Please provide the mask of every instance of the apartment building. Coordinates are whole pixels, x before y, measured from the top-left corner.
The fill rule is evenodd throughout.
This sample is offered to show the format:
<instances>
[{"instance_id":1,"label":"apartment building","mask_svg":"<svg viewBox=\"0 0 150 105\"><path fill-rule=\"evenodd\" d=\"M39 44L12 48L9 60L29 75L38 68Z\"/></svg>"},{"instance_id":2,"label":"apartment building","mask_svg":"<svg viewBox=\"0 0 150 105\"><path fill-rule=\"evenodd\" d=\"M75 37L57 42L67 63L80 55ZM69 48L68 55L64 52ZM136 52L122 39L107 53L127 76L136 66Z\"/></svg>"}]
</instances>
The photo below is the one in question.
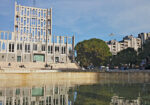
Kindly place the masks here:
<instances>
[{"instance_id":1,"label":"apartment building","mask_svg":"<svg viewBox=\"0 0 150 105\"><path fill-rule=\"evenodd\" d=\"M141 40L142 45L148 40L150 40L150 32L148 33L142 33L138 34L138 37L142 39Z\"/></svg>"},{"instance_id":2,"label":"apartment building","mask_svg":"<svg viewBox=\"0 0 150 105\"><path fill-rule=\"evenodd\" d=\"M141 48L141 39L140 38L136 38L131 35L129 36L125 36L122 41L110 40L112 41L107 42L107 44L109 47L110 48L110 52L114 55L115 55L119 52L130 47L130 48L134 48L137 52L138 48Z\"/></svg>"},{"instance_id":3,"label":"apartment building","mask_svg":"<svg viewBox=\"0 0 150 105\"><path fill-rule=\"evenodd\" d=\"M2 31L0 31L0 61L3 62L48 62L52 63L61 62L70 62L74 61L74 48L75 38L74 36L70 37L66 36L58 36L52 35L52 8L48 9L37 8L35 7L31 7L19 5L15 2L15 6L14 27L14 32Z\"/></svg>"},{"instance_id":4,"label":"apartment building","mask_svg":"<svg viewBox=\"0 0 150 105\"><path fill-rule=\"evenodd\" d=\"M137 99L132 100L128 100L122 97L117 96L113 96L111 100L111 101L110 105L141 105L141 97L137 97Z\"/></svg>"}]
</instances>

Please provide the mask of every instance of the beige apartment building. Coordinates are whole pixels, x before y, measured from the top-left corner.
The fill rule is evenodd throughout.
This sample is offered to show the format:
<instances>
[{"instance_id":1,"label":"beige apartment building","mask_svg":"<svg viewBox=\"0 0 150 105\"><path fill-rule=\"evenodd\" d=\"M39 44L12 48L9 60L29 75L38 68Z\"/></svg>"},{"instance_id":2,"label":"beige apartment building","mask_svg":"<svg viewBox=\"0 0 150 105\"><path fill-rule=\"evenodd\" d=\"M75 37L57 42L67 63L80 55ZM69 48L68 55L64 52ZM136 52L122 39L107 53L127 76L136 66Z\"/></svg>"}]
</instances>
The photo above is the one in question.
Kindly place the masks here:
<instances>
[{"instance_id":1,"label":"beige apartment building","mask_svg":"<svg viewBox=\"0 0 150 105\"><path fill-rule=\"evenodd\" d=\"M147 41L145 40L150 40L150 32L148 33L142 33L138 34L138 37L142 39L141 40L142 45Z\"/></svg>"},{"instance_id":2,"label":"beige apartment building","mask_svg":"<svg viewBox=\"0 0 150 105\"><path fill-rule=\"evenodd\" d=\"M130 48L134 48L137 52L138 48L141 48L141 38L136 38L131 35L129 36L125 36L122 41L110 40L112 41L107 42L108 47L109 45L110 51L113 55L115 55L119 52L130 47Z\"/></svg>"},{"instance_id":3,"label":"beige apartment building","mask_svg":"<svg viewBox=\"0 0 150 105\"><path fill-rule=\"evenodd\" d=\"M137 99L131 100L126 100L125 98L117 96L113 96L111 100L111 101L110 105L141 105L141 97L137 97Z\"/></svg>"},{"instance_id":4,"label":"beige apartment building","mask_svg":"<svg viewBox=\"0 0 150 105\"><path fill-rule=\"evenodd\" d=\"M48 62L52 63L61 62L61 63L74 61L74 50L75 38L74 36L70 37L66 36L58 36L52 35L52 8L48 9L46 9L31 7L19 5L15 2L15 6L14 27L14 32L12 32L0 31L0 62Z\"/></svg>"}]
</instances>

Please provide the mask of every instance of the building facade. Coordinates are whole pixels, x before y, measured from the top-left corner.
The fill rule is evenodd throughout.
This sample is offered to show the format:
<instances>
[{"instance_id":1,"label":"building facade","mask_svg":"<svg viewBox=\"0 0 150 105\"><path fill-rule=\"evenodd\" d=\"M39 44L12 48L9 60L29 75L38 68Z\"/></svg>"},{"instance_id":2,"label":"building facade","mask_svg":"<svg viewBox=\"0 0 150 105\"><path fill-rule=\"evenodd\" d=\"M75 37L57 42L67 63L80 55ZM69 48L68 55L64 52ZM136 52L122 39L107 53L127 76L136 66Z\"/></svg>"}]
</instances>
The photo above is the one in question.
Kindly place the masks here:
<instances>
[{"instance_id":1,"label":"building facade","mask_svg":"<svg viewBox=\"0 0 150 105\"><path fill-rule=\"evenodd\" d=\"M113 55L115 55L119 52L125 49L130 48L134 48L137 52L138 48L141 48L141 38L136 38L131 35L129 36L125 36L122 41L110 40L112 41L107 42L108 47L109 45L110 51Z\"/></svg>"},{"instance_id":2,"label":"building facade","mask_svg":"<svg viewBox=\"0 0 150 105\"><path fill-rule=\"evenodd\" d=\"M150 40L150 32L148 33L142 33L138 34L138 37L142 39L141 40L142 45L148 40Z\"/></svg>"},{"instance_id":3,"label":"building facade","mask_svg":"<svg viewBox=\"0 0 150 105\"><path fill-rule=\"evenodd\" d=\"M52 35L52 8L48 9L37 8L33 7L22 6L15 3L15 7L14 28L14 32L10 32L0 31L0 61L5 62L48 62L52 63L59 62L70 62L74 61L74 48L75 38L74 36L70 37L66 36L58 36Z\"/></svg>"},{"instance_id":4,"label":"building facade","mask_svg":"<svg viewBox=\"0 0 150 105\"><path fill-rule=\"evenodd\" d=\"M56 86L52 85L50 86L33 87L29 87L13 88L0 88L0 105L73 105L73 100L69 99L69 91L70 87L66 86Z\"/></svg>"},{"instance_id":5,"label":"building facade","mask_svg":"<svg viewBox=\"0 0 150 105\"><path fill-rule=\"evenodd\" d=\"M141 105L141 98L139 96L137 99L133 100L126 100L125 98L117 96L113 96L111 100L111 101L110 105Z\"/></svg>"}]
</instances>

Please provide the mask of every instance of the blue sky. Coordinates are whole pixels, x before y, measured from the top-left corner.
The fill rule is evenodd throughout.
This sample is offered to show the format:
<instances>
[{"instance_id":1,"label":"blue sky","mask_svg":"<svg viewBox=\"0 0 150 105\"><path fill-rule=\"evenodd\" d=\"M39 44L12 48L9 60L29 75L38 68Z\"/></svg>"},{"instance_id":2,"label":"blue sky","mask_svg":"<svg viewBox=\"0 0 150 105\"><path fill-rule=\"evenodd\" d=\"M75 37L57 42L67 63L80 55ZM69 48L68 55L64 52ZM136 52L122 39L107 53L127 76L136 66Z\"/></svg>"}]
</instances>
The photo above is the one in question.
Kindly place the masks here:
<instances>
[{"instance_id":1,"label":"blue sky","mask_svg":"<svg viewBox=\"0 0 150 105\"><path fill-rule=\"evenodd\" d=\"M58 35L70 36L75 35L76 39L76 43L83 40L93 38L99 38L106 41L113 39L121 40L123 36L127 35L131 35L137 36L138 33L145 32L149 32L150 30L150 0L36 0L36 7L45 8L53 8L53 34ZM13 31L14 17L14 6L15 0L0 0L1 1L0 6L0 30L8 31L7 30ZM18 4L29 6L33 6L33 0L17 0ZM110 33L114 33L116 35L110 37L109 35Z\"/></svg>"}]
</instances>

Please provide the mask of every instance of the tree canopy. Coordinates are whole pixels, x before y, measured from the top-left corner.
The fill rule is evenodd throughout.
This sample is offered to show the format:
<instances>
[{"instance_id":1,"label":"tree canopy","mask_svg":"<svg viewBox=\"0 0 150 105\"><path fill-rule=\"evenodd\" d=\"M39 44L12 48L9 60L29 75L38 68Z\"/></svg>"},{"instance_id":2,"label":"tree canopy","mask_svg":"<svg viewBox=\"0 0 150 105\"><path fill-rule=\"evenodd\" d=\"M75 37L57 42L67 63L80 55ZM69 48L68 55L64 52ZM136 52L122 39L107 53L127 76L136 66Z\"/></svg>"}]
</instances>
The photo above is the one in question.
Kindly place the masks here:
<instances>
[{"instance_id":1,"label":"tree canopy","mask_svg":"<svg viewBox=\"0 0 150 105\"><path fill-rule=\"evenodd\" d=\"M113 65L118 66L120 66L122 64L127 64L128 66L132 66L133 63L134 65L137 61L137 52L133 49L135 48L129 48L125 49L121 51L118 53L116 53L118 54L112 57L112 61L111 61Z\"/></svg>"},{"instance_id":2,"label":"tree canopy","mask_svg":"<svg viewBox=\"0 0 150 105\"><path fill-rule=\"evenodd\" d=\"M143 45L142 49L139 49L139 58L141 59L145 59L146 57L150 57L150 41L148 41Z\"/></svg>"},{"instance_id":3,"label":"tree canopy","mask_svg":"<svg viewBox=\"0 0 150 105\"><path fill-rule=\"evenodd\" d=\"M77 55L76 60L79 61L81 66L86 67L90 65L97 66L104 65L108 59L111 55L110 50L109 52L109 47L107 45L104 41L99 39L93 38L94 39L85 40L81 42L80 42L76 45L75 49L77 53Z\"/></svg>"}]
</instances>

